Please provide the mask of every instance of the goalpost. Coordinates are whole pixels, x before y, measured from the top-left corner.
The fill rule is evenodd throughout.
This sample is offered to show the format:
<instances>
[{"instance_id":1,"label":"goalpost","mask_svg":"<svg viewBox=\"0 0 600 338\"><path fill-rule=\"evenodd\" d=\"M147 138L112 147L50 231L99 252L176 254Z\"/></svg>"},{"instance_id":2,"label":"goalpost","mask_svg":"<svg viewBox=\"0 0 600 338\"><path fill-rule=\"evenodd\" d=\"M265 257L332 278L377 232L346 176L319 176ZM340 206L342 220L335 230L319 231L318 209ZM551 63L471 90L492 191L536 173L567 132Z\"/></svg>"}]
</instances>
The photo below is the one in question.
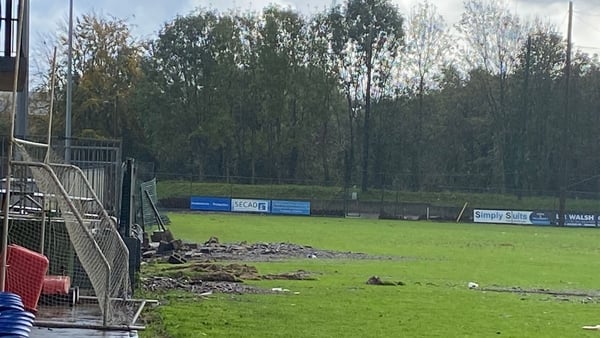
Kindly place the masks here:
<instances>
[{"instance_id":1,"label":"goalpost","mask_svg":"<svg viewBox=\"0 0 600 338\"><path fill-rule=\"evenodd\" d=\"M129 252L117 229L116 220L109 216L82 170L76 166L62 163L51 151L52 100L50 104L47 143L40 143L16 138L14 134L16 107L16 97L21 48L17 48L15 68L7 167L3 198L2 256L0 270L0 291L7 291L8 282L18 285L19 290L28 290L33 282L27 275L11 279L11 272L16 267L7 265L9 246L15 245L47 257L48 265L38 306L37 320L56 320L56 308L74 306L73 299L65 299L76 286L81 293L80 299L88 299L90 306L86 306L85 321L99 327L132 326L140 312L128 300L132 293L129 277ZM25 6L20 6L17 46L22 44L22 20ZM55 66L53 62L51 90L53 94ZM101 317L102 323L90 323L91 318ZM19 270L27 272L27 262L22 262ZM45 306L51 307L47 312Z\"/></svg>"},{"instance_id":2,"label":"goalpost","mask_svg":"<svg viewBox=\"0 0 600 338\"><path fill-rule=\"evenodd\" d=\"M55 163L44 163L32 157L32 151L27 151L26 146L40 146L33 143L16 140L15 145L18 154L22 157L23 161L13 161L14 167L20 167L24 175L32 177L38 198L29 198L30 202L40 198L44 200L39 207L25 205L21 210L27 210L29 215L39 214L45 218L45 222L41 222L41 218L23 219L9 229L8 235L13 241L20 238L22 243L31 245L38 241L38 247L42 247L50 262L50 274L60 276L69 276L70 282L79 287L83 295L96 297L102 316L102 325L128 324L127 319L130 315L130 310L126 308L118 309L131 294L129 279L128 250L118 232L115 220L108 215L82 171L77 166ZM41 300L51 306L69 306L70 299L66 302L60 297L45 297Z\"/></svg>"}]
</instances>

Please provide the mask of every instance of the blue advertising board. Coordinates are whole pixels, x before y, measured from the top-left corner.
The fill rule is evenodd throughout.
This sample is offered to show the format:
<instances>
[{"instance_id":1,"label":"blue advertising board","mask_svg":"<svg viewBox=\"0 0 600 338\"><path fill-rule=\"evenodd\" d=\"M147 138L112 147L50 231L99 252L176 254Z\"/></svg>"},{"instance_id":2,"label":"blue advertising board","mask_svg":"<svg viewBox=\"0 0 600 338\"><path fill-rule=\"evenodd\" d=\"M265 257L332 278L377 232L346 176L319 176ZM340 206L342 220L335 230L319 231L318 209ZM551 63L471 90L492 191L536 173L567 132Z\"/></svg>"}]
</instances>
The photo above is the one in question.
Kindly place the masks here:
<instances>
[{"instance_id":1,"label":"blue advertising board","mask_svg":"<svg viewBox=\"0 0 600 338\"><path fill-rule=\"evenodd\" d=\"M530 215L530 220L531 224L536 225L551 225L552 223L552 213L550 213L542 211L533 211Z\"/></svg>"},{"instance_id":2,"label":"blue advertising board","mask_svg":"<svg viewBox=\"0 0 600 338\"><path fill-rule=\"evenodd\" d=\"M565 217L564 226L590 227L596 227L596 217L594 214L584 213L565 213ZM557 212L555 218L558 225L559 216Z\"/></svg>"},{"instance_id":3,"label":"blue advertising board","mask_svg":"<svg viewBox=\"0 0 600 338\"><path fill-rule=\"evenodd\" d=\"M296 201L276 200L272 200L271 203L271 214L292 215L310 215L310 201Z\"/></svg>"},{"instance_id":4,"label":"blue advertising board","mask_svg":"<svg viewBox=\"0 0 600 338\"><path fill-rule=\"evenodd\" d=\"M209 211L214 211L227 212L231 211L231 199L229 198L218 197L196 196L192 196L190 199L190 210Z\"/></svg>"}]
</instances>

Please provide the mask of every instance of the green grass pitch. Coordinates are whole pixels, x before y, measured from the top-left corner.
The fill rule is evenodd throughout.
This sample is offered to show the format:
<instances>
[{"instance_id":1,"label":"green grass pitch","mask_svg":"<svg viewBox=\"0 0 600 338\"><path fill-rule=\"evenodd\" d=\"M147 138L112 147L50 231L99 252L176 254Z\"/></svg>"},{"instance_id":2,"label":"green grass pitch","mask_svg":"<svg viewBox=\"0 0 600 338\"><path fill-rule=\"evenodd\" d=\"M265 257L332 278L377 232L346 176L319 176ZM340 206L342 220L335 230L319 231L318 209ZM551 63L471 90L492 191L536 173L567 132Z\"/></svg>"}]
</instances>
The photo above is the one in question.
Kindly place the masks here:
<instances>
[{"instance_id":1,"label":"green grass pitch","mask_svg":"<svg viewBox=\"0 0 600 338\"><path fill-rule=\"evenodd\" d=\"M218 237L221 242L290 242L322 249L357 252L401 258L385 260L353 260L299 259L287 261L248 263L257 267L260 273L282 273L301 269L315 273L316 281L250 281L246 283L266 288L278 287L290 289L290 293L270 295L214 295L208 299L179 292L149 295L160 299L163 305L150 311L147 331L142 332L142 337L464 337L596 337L600 332L582 330L582 326L600 324L600 298L566 297L543 294L503 293L468 289L467 282L477 282L481 288L496 287L586 292L592 294L600 292L600 229L510 226L505 225L416 222L306 217L170 213L171 229L177 239L202 243L212 236ZM393 282L403 281L404 286L375 286L366 284L367 279L374 275ZM153 267L145 267L146 273L151 273Z\"/></svg>"}]
</instances>

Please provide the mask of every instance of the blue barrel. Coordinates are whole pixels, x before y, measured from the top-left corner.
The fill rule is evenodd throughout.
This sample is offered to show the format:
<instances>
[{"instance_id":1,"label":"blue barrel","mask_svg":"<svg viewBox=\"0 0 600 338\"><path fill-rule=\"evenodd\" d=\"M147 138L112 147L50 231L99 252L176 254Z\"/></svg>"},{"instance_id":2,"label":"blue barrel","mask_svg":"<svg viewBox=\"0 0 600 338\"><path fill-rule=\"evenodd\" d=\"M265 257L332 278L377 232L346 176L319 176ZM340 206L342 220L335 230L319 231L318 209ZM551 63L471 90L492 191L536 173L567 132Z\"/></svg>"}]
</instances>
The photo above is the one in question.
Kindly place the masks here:
<instances>
[{"instance_id":1,"label":"blue barrel","mask_svg":"<svg viewBox=\"0 0 600 338\"><path fill-rule=\"evenodd\" d=\"M20 296L16 294L8 292L0 292L0 337L9 338L9 337L16 338L20 338L29 337L30 332L36 315L24 310L24 306Z\"/></svg>"}]
</instances>

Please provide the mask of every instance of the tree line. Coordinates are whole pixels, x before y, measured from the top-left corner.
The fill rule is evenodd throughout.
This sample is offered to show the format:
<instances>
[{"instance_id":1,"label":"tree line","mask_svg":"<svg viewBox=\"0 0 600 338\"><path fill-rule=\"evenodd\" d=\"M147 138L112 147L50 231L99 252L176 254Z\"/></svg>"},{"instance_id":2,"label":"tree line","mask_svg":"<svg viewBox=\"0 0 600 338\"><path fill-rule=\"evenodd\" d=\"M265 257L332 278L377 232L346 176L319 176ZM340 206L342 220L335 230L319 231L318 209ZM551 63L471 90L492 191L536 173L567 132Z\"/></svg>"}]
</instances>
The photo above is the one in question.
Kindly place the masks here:
<instances>
[{"instance_id":1,"label":"tree line","mask_svg":"<svg viewBox=\"0 0 600 338\"><path fill-rule=\"evenodd\" d=\"M199 176L244 177L248 184L264 177L283 182L307 180L324 184L357 184L364 190L386 186L417 191L457 188L526 193L557 191L561 162L567 165L568 184L571 189L596 191L600 155L600 63L597 55L574 51L571 64L566 65L566 41L556 28L540 20L524 21L501 1L466 0L460 22L450 27L433 4L424 1L407 13L400 13L390 0L350 0L310 16L288 9L271 6L260 12L223 12L201 9L163 24L157 37L145 41L134 38L125 19L86 14L76 19L73 55L73 136L123 139L124 155L156 163L159 171ZM55 135L63 135L67 60L61 56L57 69ZM66 34L59 35L56 41L66 56ZM49 75L36 90L48 93ZM42 132L42 123L32 123L32 132ZM565 77L567 66L571 74L568 88Z\"/></svg>"}]
</instances>

